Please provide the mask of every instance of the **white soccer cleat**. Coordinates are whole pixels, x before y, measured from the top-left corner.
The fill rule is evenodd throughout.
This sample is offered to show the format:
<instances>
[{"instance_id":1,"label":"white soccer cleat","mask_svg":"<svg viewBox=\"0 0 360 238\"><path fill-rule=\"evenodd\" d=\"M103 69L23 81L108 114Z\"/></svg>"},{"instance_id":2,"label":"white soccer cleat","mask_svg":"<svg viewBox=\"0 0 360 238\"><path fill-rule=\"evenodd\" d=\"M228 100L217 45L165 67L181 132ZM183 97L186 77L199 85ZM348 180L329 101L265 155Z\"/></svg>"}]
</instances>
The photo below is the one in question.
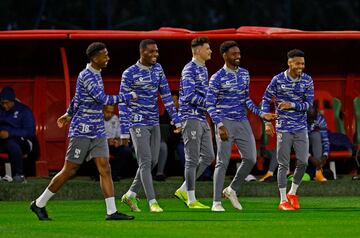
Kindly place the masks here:
<instances>
[{"instance_id":1,"label":"white soccer cleat","mask_svg":"<svg viewBox=\"0 0 360 238\"><path fill-rule=\"evenodd\" d=\"M235 209L242 210L242 207L238 200L236 193L236 192L231 189L229 188L231 187L226 187L223 191L223 193L224 197L228 198L230 201L232 205Z\"/></svg>"},{"instance_id":2,"label":"white soccer cleat","mask_svg":"<svg viewBox=\"0 0 360 238\"><path fill-rule=\"evenodd\" d=\"M13 178L11 176L7 175L4 176L4 178L3 176L1 180L9 182L12 182L13 180Z\"/></svg>"},{"instance_id":3,"label":"white soccer cleat","mask_svg":"<svg viewBox=\"0 0 360 238\"><path fill-rule=\"evenodd\" d=\"M218 212L225 212L225 210L221 204L216 204L212 206L211 211Z\"/></svg>"}]
</instances>

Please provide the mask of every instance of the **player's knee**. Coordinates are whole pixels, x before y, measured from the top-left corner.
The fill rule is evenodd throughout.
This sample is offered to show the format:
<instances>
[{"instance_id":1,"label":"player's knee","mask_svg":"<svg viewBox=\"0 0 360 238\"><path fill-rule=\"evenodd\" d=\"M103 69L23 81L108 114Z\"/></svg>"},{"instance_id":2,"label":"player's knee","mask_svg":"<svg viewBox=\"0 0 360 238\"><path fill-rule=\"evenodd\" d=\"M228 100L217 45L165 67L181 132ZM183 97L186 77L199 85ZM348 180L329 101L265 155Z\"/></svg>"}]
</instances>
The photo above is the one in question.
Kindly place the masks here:
<instances>
[{"instance_id":1,"label":"player's knee","mask_svg":"<svg viewBox=\"0 0 360 238\"><path fill-rule=\"evenodd\" d=\"M308 165L308 161L304 161L298 160L297 162L297 166L300 167L307 167Z\"/></svg>"},{"instance_id":2,"label":"player's knee","mask_svg":"<svg viewBox=\"0 0 360 238\"><path fill-rule=\"evenodd\" d=\"M151 171L152 166L152 162L149 160L143 160L145 161L141 161L139 164L139 168L142 169L150 169Z\"/></svg>"},{"instance_id":3,"label":"player's knee","mask_svg":"<svg viewBox=\"0 0 360 238\"><path fill-rule=\"evenodd\" d=\"M185 161L185 168L194 168L198 167L199 161L196 161L188 159Z\"/></svg>"},{"instance_id":4,"label":"player's knee","mask_svg":"<svg viewBox=\"0 0 360 238\"><path fill-rule=\"evenodd\" d=\"M100 168L99 171L100 175L110 175L111 173L111 169L110 165L106 164Z\"/></svg>"},{"instance_id":5,"label":"player's knee","mask_svg":"<svg viewBox=\"0 0 360 238\"><path fill-rule=\"evenodd\" d=\"M69 168L61 171L62 175L66 177L67 178L71 178L75 176L76 175L77 169L75 168Z\"/></svg>"},{"instance_id":6,"label":"player's knee","mask_svg":"<svg viewBox=\"0 0 360 238\"><path fill-rule=\"evenodd\" d=\"M215 166L215 169L225 169L226 171L227 167L227 164L226 164L222 162L218 161Z\"/></svg>"}]
</instances>

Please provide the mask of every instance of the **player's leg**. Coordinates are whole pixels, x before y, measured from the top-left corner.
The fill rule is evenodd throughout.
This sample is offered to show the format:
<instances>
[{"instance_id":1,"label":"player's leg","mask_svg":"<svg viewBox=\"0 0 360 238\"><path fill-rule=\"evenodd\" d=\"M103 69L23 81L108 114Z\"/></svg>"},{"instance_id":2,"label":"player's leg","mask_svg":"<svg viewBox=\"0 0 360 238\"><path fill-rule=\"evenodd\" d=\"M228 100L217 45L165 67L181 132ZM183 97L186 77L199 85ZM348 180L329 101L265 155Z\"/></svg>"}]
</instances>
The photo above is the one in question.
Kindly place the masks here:
<instances>
[{"instance_id":1,"label":"player's leg","mask_svg":"<svg viewBox=\"0 0 360 238\"><path fill-rule=\"evenodd\" d=\"M216 127L216 136L217 150L218 148L217 155L213 181L214 179L213 190L213 200L212 211L224 211L221 205L221 198L226 172L230 160L233 137L230 126L230 121L224 120L223 122L229 133L229 139L226 141L222 141L220 138Z\"/></svg>"},{"instance_id":2,"label":"player's leg","mask_svg":"<svg viewBox=\"0 0 360 238\"><path fill-rule=\"evenodd\" d=\"M162 140L161 139L160 146L160 152L158 158L157 168L156 175L154 179L157 181L165 181L165 174L164 172L167 160L168 154L168 147L166 142Z\"/></svg>"},{"instance_id":3,"label":"player's leg","mask_svg":"<svg viewBox=\"0 0 360 238\"><path fill-rule=\"evenodd\" d=\"M291 149L293 141L293 137L291 133L283 132L278 132L277 135L277 160L279 165L278 168L278 173L277 177L278 185L280 196L280 203L278 208L281 210L293 210L293 209L289 203L286 195L287 181L287 174L289 167L290 161L290 157Z\"/></svg>"},{"instance_id":4,"label":"player's leg","mask_svg":"<svg viewBox=\"0 0 360 238\"><path fill-rule=\"evenodd\" d=\"M150 143L151 163L151 167L149 173L141 173L142 177L141 177L145 192L148 199L150 210L152 212L162 212L163 210L158 204L153 186L153 182L151 174L151 170L155 167L158 162L159 155L160 151L161 133L159 125L155 125L150 128Z\"/></svg>"},{"instance_id":5,"label":"player's leg","mask_svg":"<svg viewBox=\"0 0 360 238\"><path fill-rule=\"evenodd\" d=\"M231 183L224 191L224 195L229 198L234 208L235 208L241 211L242 207L238 201L236 193L239 189L241 185L254 166L256 162L256 148L255 139L250 125L248 121L243 122L238 122L234 123L234 134L235 142L241 154L242 160L241 164L238 168L234 178Z\"/></svg>"},{"instance_id":6,"label":"player's leg","mask_svg":"<svg viewBox=\"0 0 360 238\"><path fill-rule=\"evenodd\" d=\"M49 220L45 207L47 203L55 194L67 181L75 175L80 166L88 155L88 151L90 144L90 140L86 139L70 138L65 160L62 170L54 176L48 186L44 191L37 199L32 202L30 207L33 212L38 216L39 220Z\"/></svg>"},{"instance_id":7,"label":"player's leg","mask_svg":"<svg viewBox=\"0 0 360 238\"><path fill-rule=\"evenodd\" d=\"M297 200L297 195L296 197L297 190L302 180L302 178L306 170L308 164L308 160L309 142L307 130L303 130L303 131L295 133L294 136L294 142L293 146L296 154L297 161L292 184L289 192L287 196L290 202L294 209L298 209L301 207L300 206Z\"/></svg>"},{"instance_id":8,"label":"player's leg","mask_svg":"<svg viewBox=\"0 0 360 238\"><path fill-rule=\"evenodd\" d=\"M274 173L278 166L276 151L276 149L275 149L272 154L272 156L270 160L269 168L266 174L260 179L258 180L261 182L266 181L274 175Z\"/></svg>"},{"instance_id":9,"label":"player's leg","mask_svg":"<svg viewBox=\"0 0 360 238\"><path fill-rule=\"evenodd\" d=\"M212 135L211 130L207 122L201 122L201 124L203 128L203 133L201 138L200 151L200 159L199 164L197 170L196 178L199 178L203 173L208 166L210 166L215 159L214 149Z\"/></svg>"},{"instance_id":10,"label":"player's leg","mask_svg":"<svg viewBox=\"0 0 360 238\"><path fill-rule=\"evenodd\" d=\"M100 186L103 193L105 199L106 209L107 211L106 220L131 220L135 218L119 212L118 213L116 206L115 200L114 187L112 178L111 173L111 169L108 158L106 157L96 157L95 159L95 163L97 167L99 173L100 179Z\"/></svg>"},{"instance_id":11,"label":"player's leg","mask_svg":"<svg viewBox=\"0 0 360 238\"><path fill-rule=\"evenodd\" d=\"M184 145L185 159L185 168L184 173L186 185L187 195L187 205L191 208L190 204L192 204L196 201L195 190L196 171L199 163L200 152L200 148L202 133L203 131L199 121L195 120L188 120L184 123L183 134ZM182 185L181 189L184 187Z\"/></svg>"},{"instance_id":12,"label":"player's leg","mask_svg":"<svg viewBox=\"0 0 360 238\"><path fill-rule=\"evenodd\" d=\"M321 135L319 131L314 131L310 133L309 138L309 145L311 145L312 151L312 158L309 158L309 161L313 163L316 168L315 176L315 180L318 182L326 182L327 180L324 176L322 172L322 165L321 161L322 151L322 144Z\"/></svg>"},{"instance_id":13,"label":"player's leg","mask_svg":"<svg viewBox=\"0 0 360 238\"><path fill-rule=\"evenodd\" d=\"M122 196L121 201L130 207L132 211L139 212L141 211L137 204L137 194L140 189L142 185L141 176L141 170L139 156L143 152L142 147L147 148L148 152L148 160L147 164L151 167L151 162L150 141L150 136L149 127L145 126L130 128L130 132L135 151L136 158L138 163L138 168L135 175L134 179L128 191Z\"/></svg>"}]
</instances>

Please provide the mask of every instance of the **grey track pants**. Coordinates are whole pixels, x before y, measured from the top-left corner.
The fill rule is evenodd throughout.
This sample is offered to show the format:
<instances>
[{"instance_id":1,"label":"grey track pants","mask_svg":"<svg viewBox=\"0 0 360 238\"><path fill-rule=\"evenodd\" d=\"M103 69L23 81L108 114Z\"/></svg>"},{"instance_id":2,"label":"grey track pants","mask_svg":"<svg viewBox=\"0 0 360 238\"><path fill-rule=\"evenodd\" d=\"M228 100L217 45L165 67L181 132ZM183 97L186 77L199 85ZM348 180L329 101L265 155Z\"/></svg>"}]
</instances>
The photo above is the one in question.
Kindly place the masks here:
<instances>
[{"instance_id":1,"label":"grey track pants","mask_svg":"<svg viewBox=\"0 0 360 238\"><path fill-rule=\"evenodd\" d=\"M296 168L294 174L294 178L293 182L298 185L300 184L303 176L306 170L308 164L309 146L309 142L307 130L306 129L301 131L292 133L288 132L277 132L277 160L279 165L278 172L278 188L286 188L287 182L287 172L289 167L290 159L291 147L294 148L297 160Z\"/></svg>"},{"instance_id":2,"label":"grey track pants","mask_svg":"<svg viewBox=\"0 0 360 238\"><path fill-rule=\"evenodd\" d=\"M248 121L244 121L240 122L237 121L223 120L223 123L229 132L229 138L226 142L221 140L218 134L218 130L216 127L216 135L217 149L218 147L214 176L213 201L221 201L221 195L223 188L226 172L230 159L232 147L232 144L235 143L241 155L242 159L241 165L238 168L235 176L230 185L232 189L236 191L239 189L241 184L254 166L256 162L256 148L255 139L250 125Z\"/></svg>"},{"instance_id":3,"label":"grey track pants","mask_svg":"<svg viewBox=\"0 0 360 238\"><path fill-rule=\"evenodd\" d=\"M184 142L185 162L185 169L184 174L187 187L187 190L195 190L195 182L197 175L201 175L204 170L211 164L215 157L213 147L211 131L209 126L207 122L203 121L195 120L186 120L183 125L183 138Z\"/></svg>"},{"instance_id":4,"label":"grey track pants","mask_svg":"<svg viewBox=\"0 0 360 238\"><path fill-rule=\"evenodd\" d=\"M136 193L140 190L142 183L147 199L150 200L155 198L155 194L153 184L151 170L156 166L159 154L160 148L160 142L161 138L160 129L159 125L155 125L151 126L143 126L130 128L130 132L132 140L135 150L137 161L139 166L132 184L129 190Z\"/></svg>"}]
</instances>

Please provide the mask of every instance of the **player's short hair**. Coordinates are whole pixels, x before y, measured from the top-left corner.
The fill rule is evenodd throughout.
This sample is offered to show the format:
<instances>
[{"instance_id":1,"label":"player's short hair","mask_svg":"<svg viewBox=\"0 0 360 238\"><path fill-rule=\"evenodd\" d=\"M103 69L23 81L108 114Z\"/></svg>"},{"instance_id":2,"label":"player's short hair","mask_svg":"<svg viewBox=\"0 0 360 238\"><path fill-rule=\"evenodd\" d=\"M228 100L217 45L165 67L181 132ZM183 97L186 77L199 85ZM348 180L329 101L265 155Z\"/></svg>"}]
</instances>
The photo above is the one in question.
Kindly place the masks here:
<instances>
[{"instance_id":1,"label":"player's short hair","mask_svg":"<svg viewBox=\"0 0 360 238\"><path fill-rule=\"evenodd\" d=\"M142 50L146 49L147 45L157 44L156 43L156 41L151 39L145 39L141 41L139 45L139 49Z\"/></svg>"},{"instance_id":2,"label":"player's short hair","mask_svg":"<svg viewBox=\"0 0 360 238\"><path fill-rule=\"evenodd\" d=\"M94 42L90 44L87 49L86 52L87 57L90 59L95 56L98 52L106 48L106 45L104 43L100 42Z\"/></svg>"},{"instance_id":3,"label":"player's short hair","mask_svg":"<svg viewBox=\"0 0 360 238\"><path fill-rule=\"evenodd\" d=\"M296 57L305 57L305 53L302 51L298 49L293 49L289 51L288 51L287 55L288 59L290 59Z\"/></svg>"},{"instance_id":4,"label":"player's short hair","mask_svg":"<svg viewBox=\"0 0 360 238\"><path fill-rule=\"evenodd\" d=\"M201 46L207 43L209 44L210 41L208 37L196 37L198 38L194 38L191 42L191 48L194 48L198 46Z\"/></svg>"},{"instance_id":5,"label":"player's short hair","mask_svg":"<svg viewBox=\"0 0 360 238\"><path fill-rule=\"evenodd\" d=\"M220 46L220 51L221 55L226 52L231 48L237 46L235 47L239 47L240 46L236 43L238 42L232 41L227 41L223 42Z\"/></svg>"}]
</instances>

